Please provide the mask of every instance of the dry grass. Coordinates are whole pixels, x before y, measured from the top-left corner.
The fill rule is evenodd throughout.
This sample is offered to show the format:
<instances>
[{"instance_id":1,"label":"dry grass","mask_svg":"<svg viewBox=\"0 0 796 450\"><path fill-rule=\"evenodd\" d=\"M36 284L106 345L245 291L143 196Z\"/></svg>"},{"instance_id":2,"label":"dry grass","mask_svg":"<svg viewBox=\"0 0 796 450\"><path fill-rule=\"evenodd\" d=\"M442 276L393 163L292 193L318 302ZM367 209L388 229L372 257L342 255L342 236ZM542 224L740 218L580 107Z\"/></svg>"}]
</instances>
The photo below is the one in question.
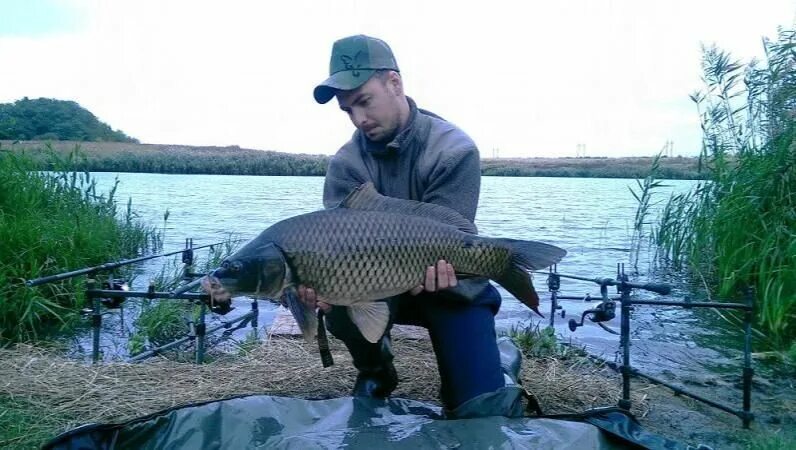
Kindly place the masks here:
<instances>
[{"instance_id":1,"label":"dry grass","mask_svg":"<svg viewBox=\"0 0 796 450\"><path fill-rule=\"evenodd\" d=\"M203 365L158 359L136 364L116 363L92 365L70 360L43 349L22 345L0 351L0 397L5 397L13 409L15 403L44 412L40 421L53 424L50 436L88 422L120 422L178 405L220 399L246 394L263 394L314 399L347 396L353 384L356 372L345 349L339 341L331 341L336 365L326 369L322 367L315 347L293 338L274 338L246 354L218 356L213 362ZM619 394L619 379L611 370L596 365L583 358L564 360L546 358L523 362L523 385L536 395L546 413L578 412L590 407L615 404ZM438 403L439 377L430 343L425 340L404 339L395 341L396 365L401 382L394 396ZM635 414L646 415L646 400L635 385Z\"/></svg>"}]
</instances>

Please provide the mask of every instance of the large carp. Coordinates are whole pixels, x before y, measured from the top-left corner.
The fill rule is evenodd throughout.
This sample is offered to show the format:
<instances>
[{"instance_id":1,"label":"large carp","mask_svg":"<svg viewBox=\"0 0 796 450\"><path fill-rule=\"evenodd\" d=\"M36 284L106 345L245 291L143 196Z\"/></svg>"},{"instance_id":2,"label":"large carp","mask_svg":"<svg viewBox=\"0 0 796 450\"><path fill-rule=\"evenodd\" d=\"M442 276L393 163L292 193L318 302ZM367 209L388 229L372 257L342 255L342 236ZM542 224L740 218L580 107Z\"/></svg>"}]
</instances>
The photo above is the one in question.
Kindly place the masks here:
<instances>
[{"instance_id":1,"label":"large carp","mask_svg":"<svg viewBox=\"0 0 796 450\"><path fill-rule=\"evenodd\" d=\"M312 287L320 299L329 304L347 306L351 318L369 342L376 342L385 331L389 318L388 305L378 300L406 292L423 283L427 267L442 259L452 264L459 278L478 276L493 279L522 302L537 312L539 301L527 270L538 270L558 262L567 252L546 243L478 236L474 225L454 210L437 205L381 196L370 182L356 189L337 207L292 217L274 224L225 260L220 267L200 281L216 302L229 302L232 296L243 294L255 297L278 298L287 305L307 339L314 338L318 318L298 299L296 288L300 284Z\"/></svg>"}]
</instances>

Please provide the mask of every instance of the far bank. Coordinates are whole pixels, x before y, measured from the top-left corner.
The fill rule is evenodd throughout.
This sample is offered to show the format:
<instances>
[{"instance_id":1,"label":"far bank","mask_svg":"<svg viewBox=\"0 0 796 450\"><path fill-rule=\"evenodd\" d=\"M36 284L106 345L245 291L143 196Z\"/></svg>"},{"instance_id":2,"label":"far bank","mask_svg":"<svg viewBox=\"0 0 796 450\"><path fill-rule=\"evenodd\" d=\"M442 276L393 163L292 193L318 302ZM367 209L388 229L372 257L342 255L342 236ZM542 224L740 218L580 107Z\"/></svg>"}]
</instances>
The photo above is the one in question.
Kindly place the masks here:
<instances>
[{"instance_id":1,"label":"far bank","mask_svg":"<svg viewBox=\"0 0 796 450\"><path fill-rule=\"evenodd\" d=\"M66 159L78 147L78 167L82 170L97 172L126 172L192 174L262 175L279 176L324 176L330 155L300 154L241 148L237 146L218 147L127 143L114 142L40 141L14 141L0 140L0 150L23 151L41 163L42 170L55 170L47 155L53 152ZM622 157L618 158L598 157L558 158L483 158L481 172L485 176L618 178L642 178L647 176L654 157ZM662 157L658 177L666 179L701 179L698 157Z\"/></svg>"}]
</instances>

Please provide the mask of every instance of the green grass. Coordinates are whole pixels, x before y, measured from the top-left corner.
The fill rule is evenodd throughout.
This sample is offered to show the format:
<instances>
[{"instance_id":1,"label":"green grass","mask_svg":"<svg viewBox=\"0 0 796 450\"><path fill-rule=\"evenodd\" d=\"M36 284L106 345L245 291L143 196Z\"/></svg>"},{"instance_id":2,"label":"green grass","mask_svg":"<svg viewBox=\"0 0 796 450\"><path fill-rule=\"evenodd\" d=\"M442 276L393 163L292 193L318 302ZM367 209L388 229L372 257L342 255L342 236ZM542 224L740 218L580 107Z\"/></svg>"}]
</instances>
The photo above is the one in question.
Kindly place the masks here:
<instances>
[{"instance_id":1,"label":"green grass","mask_svg":"<svg viewBox=\"0 0 796 450\"><path fill-rule=\"evenodd\" d=\"M501 334L511 338L512 340L526 357L535 358L552 357L562 359L574 356L582 356L586 354L579 349L569 345L560 345L555 335L555 329L551 327L541 328L541 322L524 325L518 324L512 325L509 331Z\"/></svg>"},{"instance_id":2,"label":"green grass","mask_svg":"<svg viewBox=\"0 0 796 450\"><path fill-rule=\"evenodd\" d=\"M24 286L25 280L77 269L140 254L148 249L160 247L159 233L153 229L136 221L128 201L126 210L120 212L114 195L115 187L107 194L96 193L96 185L89 173L71 170L79 157L75 152L65 159L53 155L52 164L55 171L49 173L35 172L33 162L25 156L0 149L0 304L0 341L15 341L35 339L43 333L70 325L77 317L77 313L84 304L82 289L85 280L81 277L31 288Z\"/></svg>"},{"instance_id":3,"label":"green grass","mask_svg":"<svg viewBox=\"0 0 796 450\"><path fill-rule=\"evenodd\" d=\"M0 448L7 449L40 449L41 445L50 440L70 422L68 417L53 415L52 410L45 405L36 404L24 399L16 398L12 399L5 396L0 396Z\"/></svg>"},{"instance_id":4,"label":"green grass","mask_svg":"<svg viewBox=\"0 0 796 450\"><path fill-rule=\"evenodd\" d=\"M129 336L128 349L131 357L153 347L160 346L185 336L190 330L188 323L189 318L195 322L199 321L199 305L187 303L183 300L160 299L155 301L143 299L141 311L134 323L136 330ZM236 250L241 241L230 235L221 244L210 247L201 257L197 256L193 270L199 273L206 273L218 267L224 259ZM164 264L158 274L152 281L157 291L171 291L181 283L182 271L181 255L171 259Z\"/></svg>"},{"instance_id":5,"label":"green grass","mask_svg":"<svg viewBox=\"0 0 796 450\"><path fill-rule=\"evenodd\" d=\"M796 56L793 51L796 34L792 31L781 31L777 41L767 41L765 47L768 57L762 67L758 64L743 65L732 61L729 54L715 48L704 49L705 90L691 95L699 109L704 137L702 165L709 177L690 193L672 197L664 209L655 235L665 257L676 269L685 268L714 291L721 298L737 299L746 286L754 288L756 296L756 324L766 346L786 351L796 340L796 189Z\"/></svg>"},{"instance_id":6,"label":"green grass","mask_svg":"<svg viewBox=\"0 0 796 450\"><path fill-rule=\"evenodd\" d=\"M139 316L135 321L136 333L144 336L155 346L163 345L188 333L189 329L186 319L187 308L182 300L159 299L153 302L145 299ZM135 342L141 339L131 337L131 341ZM131 354L137 353L135 348L131 348Z\"/></svg>"},{"instance_id":7,"label":"green grass","mask_svg":"<svg viewBox=\"0 0 796 450\"><path fill-rule=\"evenodd\" d=\"M746 449L751 450L791 450L796 448L796 437L787 435L781 431L759 430L761 431L738 433L738 437Z\"/></svg>"}]
</instances>

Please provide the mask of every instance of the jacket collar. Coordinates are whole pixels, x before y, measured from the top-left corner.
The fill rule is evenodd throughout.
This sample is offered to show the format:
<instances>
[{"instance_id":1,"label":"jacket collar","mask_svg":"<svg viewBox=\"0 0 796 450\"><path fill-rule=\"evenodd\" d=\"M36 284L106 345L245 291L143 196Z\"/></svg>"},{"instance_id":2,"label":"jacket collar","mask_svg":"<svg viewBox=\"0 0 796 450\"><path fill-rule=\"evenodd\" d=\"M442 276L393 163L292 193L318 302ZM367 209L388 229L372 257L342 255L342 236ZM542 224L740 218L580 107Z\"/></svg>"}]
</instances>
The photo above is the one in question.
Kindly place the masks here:
<instances>
[{"instance_id":1,"label":"jacket collar","mask_svg":"<svg viewBox=\"0 0 796 450\"><path fill-rule=\"evenodd\" d=\"M406 149L412 147L413 144L421 140L423 134L424 122L420 116L419 111L413 99L407 97L410 109L410 114L406 126L387 144L372 142L361 132L357 130L362 147L369 153L376 157L381 157L400 154Z\"/></svg>"}]
</instances>

